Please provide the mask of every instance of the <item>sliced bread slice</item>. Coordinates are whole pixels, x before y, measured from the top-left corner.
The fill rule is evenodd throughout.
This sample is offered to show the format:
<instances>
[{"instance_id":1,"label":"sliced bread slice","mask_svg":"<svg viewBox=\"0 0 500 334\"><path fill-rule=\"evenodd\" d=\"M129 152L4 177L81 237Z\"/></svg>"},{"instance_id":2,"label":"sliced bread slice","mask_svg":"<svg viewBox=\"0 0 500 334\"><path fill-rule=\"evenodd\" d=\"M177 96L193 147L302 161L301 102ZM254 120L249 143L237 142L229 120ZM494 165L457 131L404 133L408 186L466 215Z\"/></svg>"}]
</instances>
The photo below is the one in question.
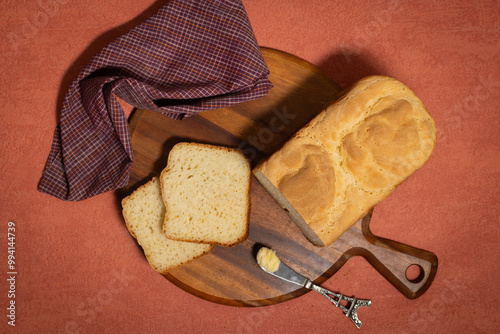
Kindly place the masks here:
<instances>
[{"instance_id":1,"label":"sliced bread slice","mask_svg":"<svg viewBox=\"0 0 500 334\"><path fill-rule=\"evenodd\" d=\"M169 155L167 165L160 175L163 199L166 209L164 232L167 237L175 240L216 244L229 247L240 243L248 237L250 202L251 168L248 160L239 150L225 147L194 143L179 143L173 147Z\"/></svg>"},{"instance_id":2,"label":"sliced bread slice","mask_svg":"<svg viewBox=\"0 0 500 334\"><path fill-rule=\"evenodd\" d=\"M140 187L129 196L122 200L123 214L127 227L130 233L137 241L142 248L149 263L155 270L163 274L173 268L187 263L209 252L213 249L213 245L177 241L166 238L163 232L163 225L165 213L165 209L162 198L159 178L154 177L151 181Z\"/></svg>"}]
</instances>

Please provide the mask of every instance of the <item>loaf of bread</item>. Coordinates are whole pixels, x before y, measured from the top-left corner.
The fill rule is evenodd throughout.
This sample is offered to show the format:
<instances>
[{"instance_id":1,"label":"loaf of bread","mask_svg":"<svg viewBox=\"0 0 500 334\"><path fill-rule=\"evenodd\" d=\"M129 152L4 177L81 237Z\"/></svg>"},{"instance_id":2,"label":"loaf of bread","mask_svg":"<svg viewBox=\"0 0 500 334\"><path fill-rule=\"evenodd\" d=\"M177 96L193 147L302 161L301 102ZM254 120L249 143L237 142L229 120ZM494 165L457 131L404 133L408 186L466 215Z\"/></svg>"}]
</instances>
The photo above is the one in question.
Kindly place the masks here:
<instances>
[{"instance_id":1,"label":"loaf of bread","mask_svg":"<svg viewBox=\"0 0 500 334\"><path fill-rule=\"evenodd\" d=\"M150 181L136 190L129 196L122 200L123 216L130 234L134 237L142 248L148 261L153 268L160 273L164 274L171 269L187 263L209 252L213 249L213 245L176 241L166 238L163 232L163 225L165 213L165 209L161 194L159 178L155 177Z\"/></svg>"},{"instance_id":2,"label":"loaf of bread","mask_svg":"<svg viewBox=\"0 0 500 334\"><path fill-rule=\"evenodd\" d=\"M279 203L288 211L293 220L311 242L318 246L328 246L385 198L402 182L418 169L429 159L436 143L436 128L433 120L421 101L406 85L392 78L380 76L371 76L361 80L300 130L280 149L254 169L254 174Z\"/></svg>"},{"instance_id":3,"label":"loaf of bread","mask_svg":"<svg viewBox=\"0 0 500 334\"><path fill-rule=\"evenodd\" d=\"M170 151L166 168L162 172L160 178L163 198L166 209L164 232L168 238L182 241L215 244L229 247L242 242L248 237L249 228L251 168L248 160L238 149L194 143L179 143Z\"/></svg>"}]
</instances>

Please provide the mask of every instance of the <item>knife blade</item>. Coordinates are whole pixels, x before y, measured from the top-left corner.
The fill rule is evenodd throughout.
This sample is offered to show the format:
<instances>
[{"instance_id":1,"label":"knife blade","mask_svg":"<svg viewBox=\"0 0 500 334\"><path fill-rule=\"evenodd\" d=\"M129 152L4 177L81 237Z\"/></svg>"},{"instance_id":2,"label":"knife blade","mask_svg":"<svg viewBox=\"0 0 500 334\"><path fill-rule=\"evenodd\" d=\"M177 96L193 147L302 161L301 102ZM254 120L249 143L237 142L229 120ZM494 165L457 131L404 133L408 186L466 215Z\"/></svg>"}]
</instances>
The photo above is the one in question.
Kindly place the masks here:
<instances>
[{"instance_id":1,"label":"knife blade","mask_svg":"<svg viewBox=\"0 0 500 334\"><path fill-rule=\"evenodd\" d=\"M307 287L308 284L310 284L310 280L296 272L282 262L281 262L277 270L273 272L269 270L262 266L261 267L263 270L272 275L282 279L288 282L296 284L300 286Z\"/></svg>"}]
</instances>

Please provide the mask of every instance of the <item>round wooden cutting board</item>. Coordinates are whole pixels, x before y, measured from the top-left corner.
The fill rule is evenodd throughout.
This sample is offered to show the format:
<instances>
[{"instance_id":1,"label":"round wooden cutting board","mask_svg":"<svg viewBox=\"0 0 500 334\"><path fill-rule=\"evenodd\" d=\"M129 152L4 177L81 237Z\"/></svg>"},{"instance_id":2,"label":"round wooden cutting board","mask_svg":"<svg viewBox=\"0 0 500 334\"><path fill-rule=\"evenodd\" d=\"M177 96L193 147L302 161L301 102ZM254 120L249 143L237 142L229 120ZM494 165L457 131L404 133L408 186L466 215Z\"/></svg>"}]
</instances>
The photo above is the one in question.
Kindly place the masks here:
<instances>
[{"instance_id":1,"label":"round wooden cutting board","mask_svg":"<svg viewBox=\"0 0 500 334\"><path fill-rule=\"evenodd\" d=\"M231 248L216 246L212 252L188 264L170 271L165 277L179 287L192 294L212 302L240 306L262 306L286 301L304 294L310 290L280 280L264 272L256 263L255 257L259 247L266 246L275 250L282 261L319 285L332 276L351 256L362 255L407 298L416 298L426 291L434 278L437 268L437 259L434 254L392 241L375 237L369 230L371 213L342 235L338 240L328 247L315 247L307 240L286 213L253 176L251 194L250 232L247 241ZM119 192L119 196L124 197L159 173L166 165L169 150L177 143L185 141L206 143L240 148L255 166L259 160L273 153L287 141L293 134L327 106L337 99L341 89L335 82L310 63L289 54L272 49L262 48L262 52L271 73L269 78L274 86L265 97L226 108L205 112L178 122L153 111L136 110L130 120L134 161L128 186ZM411 280L407 279L405 272L410 265L416 265L420 270L420 276Z\"/></svg>"}]
</instances>

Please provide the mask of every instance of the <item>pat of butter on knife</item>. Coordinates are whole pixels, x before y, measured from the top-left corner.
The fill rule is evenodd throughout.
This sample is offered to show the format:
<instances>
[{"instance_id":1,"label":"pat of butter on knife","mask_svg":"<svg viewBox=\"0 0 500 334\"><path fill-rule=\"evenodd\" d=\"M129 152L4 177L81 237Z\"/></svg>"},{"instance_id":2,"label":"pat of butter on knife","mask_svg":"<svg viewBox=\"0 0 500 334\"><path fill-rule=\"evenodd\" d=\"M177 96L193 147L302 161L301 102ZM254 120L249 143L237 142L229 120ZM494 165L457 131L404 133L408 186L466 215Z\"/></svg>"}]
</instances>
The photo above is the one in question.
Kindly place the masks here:
<instances>
[{"instance_id":1,"label":"pat of butter on knife","mask_svg":"<svg viewBox=\"0 0 500 334\"><path fill-rule=\"evenodd\" d=\"M261 247L258 252L256 258L259 265L267 270L267 271L272 272L276 272L278 269L281 262L279 258L276 254L276 252L266 247Z\"/></svg>"}]
</instances>

